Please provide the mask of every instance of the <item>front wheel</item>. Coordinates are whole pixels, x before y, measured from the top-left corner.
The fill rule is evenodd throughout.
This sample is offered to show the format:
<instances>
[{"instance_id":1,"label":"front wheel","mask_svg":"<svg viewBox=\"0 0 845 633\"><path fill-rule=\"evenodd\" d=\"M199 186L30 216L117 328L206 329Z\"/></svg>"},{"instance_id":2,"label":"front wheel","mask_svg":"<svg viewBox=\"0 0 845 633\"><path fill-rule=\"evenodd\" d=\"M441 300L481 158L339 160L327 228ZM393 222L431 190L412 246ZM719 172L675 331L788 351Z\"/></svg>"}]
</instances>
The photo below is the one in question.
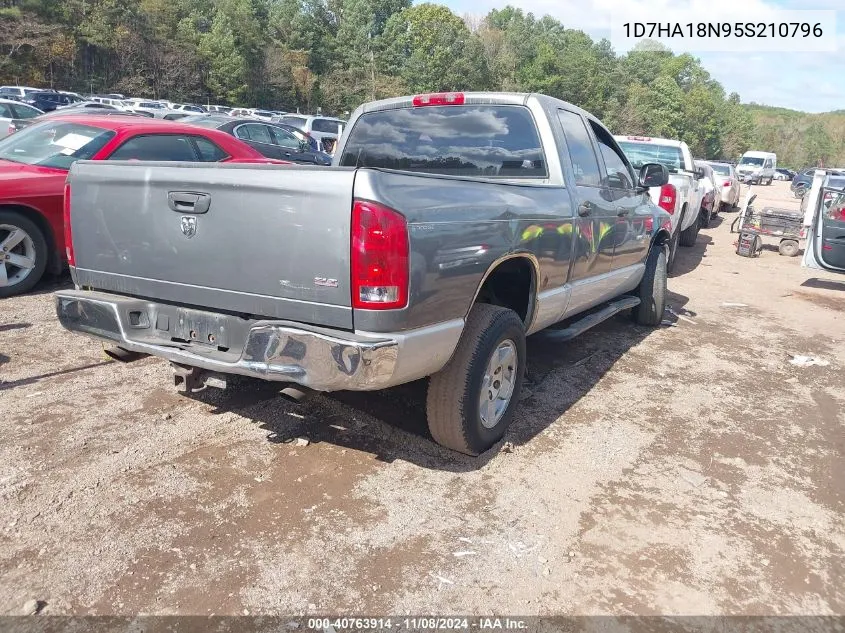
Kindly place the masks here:
<instances>
[{"instance_id":1,"label":"front wheel","mask_svg":"<svg viewBox=\"0 0 845 633\"><path fill-rule=\"evenodd\" d=\"M488 449L502 438L511 422L520 396L526 363L525 329L521 320L513 310L486 304L476 304L469 313L465 328L453 357L442 370L430 378L426 404L429 429L434 440L444 447L470 455L477 455Z\"/></svg>"},{"instance_id":2,"label":"front wheel","mask_svg":"<svg viewBox=\"0 0 845 633\"><path fill-rule=\"evenodd\" d=\"M654 245L650 251L646 261L646 268L637 292L641 303L633 309L632 316L636 323L641 325L654 326L661 325L665 308L667 288L667 260L666 251L663 245Z\"/></svg>"},{"instance_id":3,"label":"front wheel","mask_svg":"<svg viewBox=\"0 0 845 633\"><path fill-rule=\"evenodd\" d=\"M16 212L10 211L0 211L0 298L9 297L27 292L33 288L41 278L46 270L48 255L48 247L46 239L38 226L28 218Z\"/></svg>"},{"instance_id":4,"label":"front wheel","mask_svg":"<svg viewBox=\"0 0 845 633\"><path fill-rule=\"evenodd\" d=\"M680 227L677 227L668 244L668 255L667 268L668 272L672 272L674 268L679 243L680 233Z\"/></svg>"}]
</instances>

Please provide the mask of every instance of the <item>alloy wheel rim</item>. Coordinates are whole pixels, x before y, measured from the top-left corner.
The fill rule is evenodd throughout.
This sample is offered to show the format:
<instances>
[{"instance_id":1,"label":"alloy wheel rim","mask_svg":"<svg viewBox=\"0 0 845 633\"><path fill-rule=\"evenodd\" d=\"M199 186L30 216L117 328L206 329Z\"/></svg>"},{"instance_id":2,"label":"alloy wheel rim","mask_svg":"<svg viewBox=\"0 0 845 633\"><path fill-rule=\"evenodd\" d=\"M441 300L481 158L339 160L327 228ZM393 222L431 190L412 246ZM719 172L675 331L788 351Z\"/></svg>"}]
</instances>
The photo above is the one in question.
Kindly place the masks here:
<instances>
[{"instance_id":1,"label":"alloy wheel rim","mask_svg":"<svg viewBox=\"0 0 845 633\"><path fill-rule=\"evenodd\" d=\"M514 391L518 365L518 358L516 345L512 340L506 339L499 344L490 357L482 382L479 403L479 411L482 425L488 429L494 428L502 418L510 403Z\"/></svg>"},{"instance_id":2,"label":"alloy wheel rim","mask_svg":"<svg viewBox=\"0 0 845 633\"><path fill-rule=\"evenodd\" d=\"M36 257L34 241L30 235L20 227L8 224L0 224L0 287L8 287L18 285L26 279L35 267Z\"/></svg>"}]
</instances>

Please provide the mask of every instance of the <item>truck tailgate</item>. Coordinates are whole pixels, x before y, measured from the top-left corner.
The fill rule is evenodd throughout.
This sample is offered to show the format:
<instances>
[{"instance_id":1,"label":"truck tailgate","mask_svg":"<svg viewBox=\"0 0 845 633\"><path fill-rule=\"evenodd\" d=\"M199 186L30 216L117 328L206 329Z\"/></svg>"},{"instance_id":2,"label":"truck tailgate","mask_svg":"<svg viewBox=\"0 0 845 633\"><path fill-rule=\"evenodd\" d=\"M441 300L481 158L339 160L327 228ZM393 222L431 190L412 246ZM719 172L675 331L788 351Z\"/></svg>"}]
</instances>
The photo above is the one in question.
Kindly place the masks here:
<instances>
[{"instance_id":1,"label":"truck tailgate","mask_svg":"<svg viewBox=\"0 0 845 633\"><path fill-rule=\"evenodd\" d=\"M349 262L351 211L355 170L267 165L78 162L73 165L68 179L71 189L71 218L77 282L80 286L218 310L352 329Z\"/></svg>"}]
</instances>

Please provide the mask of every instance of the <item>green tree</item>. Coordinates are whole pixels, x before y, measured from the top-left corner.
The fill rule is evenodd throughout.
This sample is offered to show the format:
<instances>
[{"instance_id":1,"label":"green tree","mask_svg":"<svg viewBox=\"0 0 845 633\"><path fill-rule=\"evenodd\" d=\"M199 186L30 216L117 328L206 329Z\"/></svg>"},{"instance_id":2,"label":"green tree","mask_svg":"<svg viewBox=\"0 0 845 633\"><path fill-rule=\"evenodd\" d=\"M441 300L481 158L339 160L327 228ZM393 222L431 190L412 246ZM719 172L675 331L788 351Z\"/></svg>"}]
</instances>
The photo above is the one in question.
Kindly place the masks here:
<instances>
[{"instance_id":1,"label":"green tree","mask_svg":"<svg viewBox=\"0 0 845 633\"><path fill-rule=\"evenodd\" d=\"M484 74L482 48L470 46L471 35L464 22L444 6L425 3L405 9L388 20L383 34L380 60L387 72L400 76L410 91L416 92L460 90L481 84ZM475 63L472 68L460 61L462 56L468 54L475 54Z\"/></svg>"}]
</instances>

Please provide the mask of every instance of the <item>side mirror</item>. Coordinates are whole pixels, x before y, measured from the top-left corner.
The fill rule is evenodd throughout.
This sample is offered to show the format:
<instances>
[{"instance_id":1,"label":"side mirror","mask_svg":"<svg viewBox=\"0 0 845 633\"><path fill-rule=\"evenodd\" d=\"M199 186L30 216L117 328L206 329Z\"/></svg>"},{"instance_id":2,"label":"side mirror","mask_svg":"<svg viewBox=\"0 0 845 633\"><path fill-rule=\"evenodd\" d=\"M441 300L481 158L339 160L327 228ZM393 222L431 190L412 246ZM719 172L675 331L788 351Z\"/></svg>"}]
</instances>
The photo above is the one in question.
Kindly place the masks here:
<instances>
[{"instance_id":1,"label":"side mirror","mask_svg":"<svg viewBox=\"0 0 845 633\"><path fill-rule=\"evenodd\" d=\"M669 174L667 169L663 164L657 163L646 163L641 167L639 175L639 183L642 188L660 187L668 183L669 179Z\"/></svg>"}]
</instances>

